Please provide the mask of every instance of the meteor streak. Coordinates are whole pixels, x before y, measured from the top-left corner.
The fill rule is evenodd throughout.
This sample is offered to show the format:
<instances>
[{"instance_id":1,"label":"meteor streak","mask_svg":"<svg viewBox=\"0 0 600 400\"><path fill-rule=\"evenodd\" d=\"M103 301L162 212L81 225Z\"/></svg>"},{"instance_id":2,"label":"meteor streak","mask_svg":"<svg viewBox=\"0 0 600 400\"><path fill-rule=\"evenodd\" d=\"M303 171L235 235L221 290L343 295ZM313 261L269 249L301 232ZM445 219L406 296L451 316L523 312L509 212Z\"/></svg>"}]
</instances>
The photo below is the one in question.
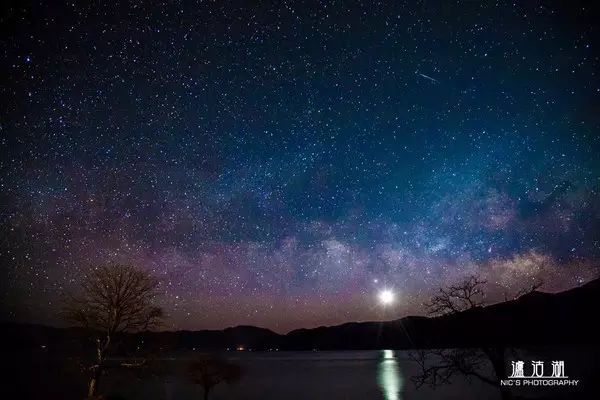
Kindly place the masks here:
<instances>
[{"instance_id":1,"label":"meteor streak","mask_svg":"<svg viewBox=\"0 0 600 400\"><path fill-rule=\"evenodd\" d=\"M417 71L416 73L422 77L436 83L439 83L439 81L434 78L431 77L427 75L420 73Z\"/></svg>"}]
</instances>

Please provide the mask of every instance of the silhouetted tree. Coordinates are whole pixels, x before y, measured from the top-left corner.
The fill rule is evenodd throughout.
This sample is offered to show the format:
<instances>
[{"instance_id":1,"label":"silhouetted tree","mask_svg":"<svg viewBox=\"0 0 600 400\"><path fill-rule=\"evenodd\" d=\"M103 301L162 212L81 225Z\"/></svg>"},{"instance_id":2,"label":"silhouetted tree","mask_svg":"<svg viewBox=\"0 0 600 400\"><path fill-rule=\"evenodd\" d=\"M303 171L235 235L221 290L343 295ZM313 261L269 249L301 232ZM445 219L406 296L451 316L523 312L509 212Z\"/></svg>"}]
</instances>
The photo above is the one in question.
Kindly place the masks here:
<instances>
[{"instance_id":1,"label":"silhouetted tree","mask_svg":"<svg viewBox=\"0 0 600 400\"><path fill-rule=\"evenodd\" d=\"M481 279L476 275L472 275L457 285L452 285L447 288L441 287L438 294L432 298L430 302L425 304L429 315L443 315L452 314L474 308L484 306L484 297L483 286L488 282Z\"/></svg>"},{"instance_id":2,"label":"silhouetted tree","mask_svg":"<svg viewBox=\"0 0 600 400\"><path fill-rule=\"evenodd\" d=\"M208 400L211 390L218 384L222 382L230 383L240 379L242 374L242 369L237 365L218 358L209 357L205 357L192 362L189 367L189 374L190 378L193 382L202 386L204 391L204 400Z\"/></svg>"},{"instance_id":3,"label":"silhouetted tree","mask_svg":"<svg viewBox=\"0 0 600 400\"><path fill-rule=\"evenodd\" d=\"M438 349L414 351L410 353L410 359L419 365L421 372L411 378L418 388L426 384L433 387L449 383L454 375L460 374L469 378L474 377L499 389L503 399L510 398L510 393L500 386L500 379L505 378L505 358L507 349L503 347L483 347L478 349ZM487 282L473 274L458 284L439 289L438 293L426 305L429 315L438 316L452 314L480 307L485 305L485 298L484 287ZM518 292L516 298L537 289L542 285L540 281ZM490 365L493 375L489 374Z\"/></svg>"},{"instance_id":4,"label":"silhouetted tree","mask_svg":"<svg viewBox=\"0 0 600 400\"><path fill-rule=\"evenodd\" d=\"M80 292L73 294L69 294L63 311L69 321L86 328L94 335L96 351L95 362L89 369L91 374L88 390L88 397L92 397L96 394L100 378L106 366L106 359L114 344L115 336L125 332L134 332L148 329L158 326L163 316L162 309L154 304L158 293L159 281L148 273L132 266L114 264L95 268L82 279Z\"/></svg>"},{"instance_id":5,"label":"silhouetted tree","mask_svg":"<svg viewBox=\"0 0 600 400\"><path fill-rule=\"evenodd\" d=\"M537 290L538 289L542 286L543 286L544 282L543 280L536 280L534 283L519 290L511 296L509 296L505 291L504 296L505 301L511 300L515 300L524 295L532 292Z\"/></svg>"},{"instance_id":6,"label":"silhouetted tree","mask_svg":"<svg viewBox=\"0 0 600 400\"><path fill-rule=\"evenodd\" d=\"M496 385L497 381L494 378L486 376L482 371L487 367L487 360L483 357L479 349L430 349L426 350L418 350L410 353L411 360L417 362L421 370L421 373L411 378L418 388L426 384L434 387L440 385L451 383L451 379L456 373L469 377L475 377L489 384Z\"/></svg>"}]
</instances>

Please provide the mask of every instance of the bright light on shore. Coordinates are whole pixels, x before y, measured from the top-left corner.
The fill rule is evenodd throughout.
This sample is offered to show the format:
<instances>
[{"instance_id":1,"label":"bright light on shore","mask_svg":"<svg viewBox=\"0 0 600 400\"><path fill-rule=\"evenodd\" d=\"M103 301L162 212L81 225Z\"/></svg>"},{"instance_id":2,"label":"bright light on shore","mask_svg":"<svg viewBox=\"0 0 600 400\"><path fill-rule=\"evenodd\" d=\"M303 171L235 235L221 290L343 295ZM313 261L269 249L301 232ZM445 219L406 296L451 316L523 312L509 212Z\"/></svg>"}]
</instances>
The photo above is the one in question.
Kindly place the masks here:
<instances>
[{"instance_id":1,"label":"bright light on shore","mask_svg":"<svg viewBox=\"0 0 600 400\"><path fill-rule=\"evenodd\" d=\"M380 292L378 296L379 300L382 305L389 305L393 303L395 299L395 295L392 291L388 289L385 289Z\"/></svg>"}]
</instances>

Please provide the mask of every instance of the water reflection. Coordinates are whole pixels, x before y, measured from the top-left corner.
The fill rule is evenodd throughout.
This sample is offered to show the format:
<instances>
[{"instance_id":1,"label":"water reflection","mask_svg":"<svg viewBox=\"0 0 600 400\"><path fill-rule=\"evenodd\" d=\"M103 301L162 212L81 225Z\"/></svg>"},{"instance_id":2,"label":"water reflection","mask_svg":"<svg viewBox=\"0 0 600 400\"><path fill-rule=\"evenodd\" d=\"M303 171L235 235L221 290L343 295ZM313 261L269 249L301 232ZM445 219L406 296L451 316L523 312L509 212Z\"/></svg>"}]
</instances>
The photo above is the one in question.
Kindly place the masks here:
<instances>
[{"instance_id":1,"label":"water reflection","mask_svg":"<svg viewBox=\"0 0 600 400\"><path fill-rule=\"evenodd\" d=\"M378 366L378 384L385 400L401 400L400 392L402 388L403 382L395 355L393 350L383 350L381 359Z\"/></svg>"}]
</instances>

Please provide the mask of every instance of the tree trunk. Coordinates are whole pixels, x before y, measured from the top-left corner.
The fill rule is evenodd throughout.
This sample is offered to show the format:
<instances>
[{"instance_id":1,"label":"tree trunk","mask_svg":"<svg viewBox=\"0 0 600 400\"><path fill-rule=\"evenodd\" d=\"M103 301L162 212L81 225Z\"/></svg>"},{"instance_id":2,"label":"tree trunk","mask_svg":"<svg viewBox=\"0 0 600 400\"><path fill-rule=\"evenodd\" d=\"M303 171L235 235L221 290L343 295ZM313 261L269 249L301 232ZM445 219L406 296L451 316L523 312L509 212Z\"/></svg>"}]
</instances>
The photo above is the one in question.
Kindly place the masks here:
<instances>
[{"instance_id":1,"label":"tree trunk","mask_svg":"<svg viewBox=\"0 0 600 400\"><path fill-rule=\"evenodd\" d=\"M97 364L92 367L92 375L89 383L88 390L88 397L91 398L95 396L97 392L100 379L102 372L103 364L106 350L110 344L110 334L108 334L103 345L99 339L96 340L97 348L96 350L97 354Z\"/></svg>"},{"instance_id":2,"label":"tree trunk","mask_svg":"<svg viewBox=\"0 0 600 400\"><path fill-rule=\"evenodd\" d=\"M101 370L100 371L100 366L95 366L94 369L92 376L89 383L88 392L88 398L93 398L96 394L99 382Z\"/></svg>"},{"instance_id":3,"label":"tree trunk","mask_svg":"<svg viewBox=\"0 0 600 400\"><path fill-rule=\"evenodd\" d=\"M204 389L204 400L208 400L209 396L210 388L208 388L208 387Z\"/></svg>"}]
</instances>

